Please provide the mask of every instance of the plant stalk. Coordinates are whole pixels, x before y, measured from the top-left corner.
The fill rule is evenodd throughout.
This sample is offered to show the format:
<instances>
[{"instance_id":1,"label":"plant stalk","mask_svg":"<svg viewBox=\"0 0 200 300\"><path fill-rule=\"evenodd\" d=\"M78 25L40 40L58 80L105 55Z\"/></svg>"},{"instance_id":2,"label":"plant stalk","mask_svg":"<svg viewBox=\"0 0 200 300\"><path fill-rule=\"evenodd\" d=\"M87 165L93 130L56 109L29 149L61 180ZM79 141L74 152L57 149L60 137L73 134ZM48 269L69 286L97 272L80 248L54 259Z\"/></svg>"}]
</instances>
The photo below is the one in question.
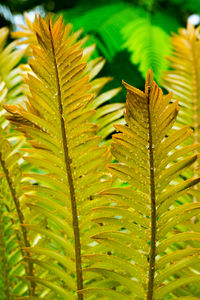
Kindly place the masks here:
<instances>
[{"instance_id":1,"label":"plant stalk","mask_svg":"<svg viewBox=\"0 0 200 300\"><path fill-rule=\"evenodd\" d=\"M151 196L151 234L149 264L148 287L147 298L147 300L152 300L154 295L154 285L155 267L156 247L156 203L155 184L154 163L154 152L153 147L152 130L151 123L150 102L150 88L152 87L148 87L148 95L147 93L148 101L148 112L149 132L149 150L150 170L150 176Z\"/></svg>"},{"instance_id":2,"label":"plant stalk","mask_svg":"<svg viewBox=\"0 0 200 300\"><path fill-rule=\"evenodd\" d=\"M55 50L53 38L52 33L51 26L49 23L49 28L51 39L51 43L54 60L54 64L55 68L57 85L58 95L57 95L59 107L62 138L63 148L64 154L65 164L70 192L71 203L72 213L72 219L74 236L75 244L75 252L76 270L77 286L77 290L79 290L83 289L82 265L81 256L81 249L80 236L78 219L78 215L76 203L75 189L74 186L72 174L70 163L71 161L69 154L67 138L66 136L65 123L63 115L63 108L61 96L61 91L60 82L57 63ZM83 300L83 295L79 293L78 294L78 300Z\"/></svg>"},{"instance_id":3,"label":"plant stalk","mask_svg":"<svg viewBox=\"0 0 200 300\"><path fill-rule=\"evenodd\" d=\"M17 194L13 185L12 178L11 180L10 175L2 156L1 152L0 151L0 162L5 175L6 179L8 185L14 202L18 217L20 224L21 229L23 238L23 243L25 247L30 247L30 244L28 240L28 237L26 229L23 225L24 225L24 217L22 212L20 206L19 200ZM27 266L28 264L27 275L29 276L33 276L33 267L32 263L28 260ZM35 283L33 282L31 282L31 289L29 290L29 294L32 296L36 295L35 294ZM20 236L17 233L17 238L20 245L21 241ZM23 256L24 258L25 254L21 247L22 258ZM30 258L30 255L27 251L26 255ZM14 220L10 220L13 224L14 226Z\"/></svg>"}]
</instances>

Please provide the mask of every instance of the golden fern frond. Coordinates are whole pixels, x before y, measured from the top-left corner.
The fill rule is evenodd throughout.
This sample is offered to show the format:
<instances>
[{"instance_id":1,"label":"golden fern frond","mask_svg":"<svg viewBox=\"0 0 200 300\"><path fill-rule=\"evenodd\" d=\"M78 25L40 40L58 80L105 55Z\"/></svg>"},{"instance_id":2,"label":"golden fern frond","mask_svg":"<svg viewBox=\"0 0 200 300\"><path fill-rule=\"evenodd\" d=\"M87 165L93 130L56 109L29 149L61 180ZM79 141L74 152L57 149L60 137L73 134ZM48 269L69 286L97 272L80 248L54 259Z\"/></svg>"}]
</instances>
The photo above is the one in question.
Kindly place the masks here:
<instances>
[{"instance_id":1,"label":"golden fern frond","mask_svg":"<svg viewBox=\"0 0 200 300\"><path fill-rule=\"evenodd\" d=\"M199 276L190 270L193 265L199 263L199 248L183 246L182 242L186 245L191 241L200 241L200 233L194 227L186 232L178 232L176 228L200 213L200 203L193 203L179 204L178 198L199 182L200 178L186 179L175 185L175 180L180 174L184 175L185 170L195 163L198 158L198 154L192 155L194 147L179 148L180 144L191 135L192 130L187 126L168 134L174 123L178 112L178 102L170 103L172 95L163 96L162 91L154 81L152 71L149 71L146 80L145 93L124 82L127 92L125 119L128 125L115 125L116 130L122 132L114 135L111 150L118 162L108 166L113 176L120 179L122 183L126 183L126 187L122 188L117 187L111 188L100 193L99 198L108 199L106 205L101 205L99 200L99 206L93 209L92 217L94 222L100 225L100 232L92 238L102 246L102 255L84 255L85 261L93 262L93 266L85 269L90 280L93 273L98 274L97 279L92 288L84 289L84 293L99 293L99 289L102 285L106 286L113 295L112 299L115 299L115 291L121 291L123 299L146 299L150 300L165 299L170 296L174 299L177 289L200 280ZM111 298L107 292L100 289L101 293L109 299ZM181 159L185 153L191 154L186 158ZM179 160L174 163L175 158Z\"/></svg>"},{"instance_id":2,"label":"golden fern frond","mask_svg":"<svg viewBox=\"0 0 200 300\"><path fill-rule=\"evenodd\" d=\"M81 38L81 35L84 29L80 29L73 34L73 38L68 42L73 43L78 41L80 49L83 48L83 56L82 60L87 62L84 72L87 77L88 75L91 86L90 92L94 94L93 100L89 104L89 109L96 109L96 114L92 117L91 117L90 121L98 125L97 135L99 135L104 139L108 138L108 136L114 132L113 122L124 124L123 114L124 104L122 103L110 103L108 102L120 92L121 88L117 88L101 93L101 91L108 82L113 79L110 77L95 78L102 69L105 63L105 59L101 57L91 59L93 53L95 49L95 44L85 47L85 44L89 37L88 36ZM33 25L28 16L25 12L24 17L27 25L21 25L22 31L17 31L12 34L14 38L18 39L16 43L29 45L28 46L27 54L30 56L31 52L30 44L37 45L37 39L34 32ZM68 23L65 30L69 35L72 30L72 24Z\"/></svg>"},{"instance_id":3,"label":"golden fern frond","mask_svg":"<svg viewBox=\"0 0 200 300\"><path fill-rule=\"evenodd\" d=\"M179 101L181 108L179 115L175 124L175 126L180 128L184 125L189 125L192 129L194 133L184 144L189 147L196 146L193 151L194 153L198 153L199 137L199 129L200 121L199 117L200 109L199 103L200 99L200 94L199 90L200 86L200 62L199 53L200 47L199 32L199 28L195 28L192 24L188 23L186 29L180 29L178 34L174 35L171 39L173 47L172 55L168 59L170 63L171 70L165 73L163 81L163 86L174 93L173 99ZM182 197L181 202L190 202L192 201L197 202L200 194L197 185L189 193L190 195ZM199 177L199 161L196 161L190 170L184 174L187 179L192 176ZM181 231L190 230L195 226L197 231L198 225L196 224L199 219L198 215L190 222L186 222L183 227L176 228ZM190 245L199 248L199 244L192 241ZM195 295L195 290L198 290L198 295L200 290L193 286L192 290ZM199 270L199 265L194 266ZM191 200L191 195L193 196Z\"/></svg>"},{"instance_id":4,"label":"golden fern frond","mask_svg":"<svg viewBox=\"0 0 200 300\"><path fill-rule=\"evenodd\" d=\"M90 89L89 78L84 72L86 65L82 60L82 51L79 43L71 44L75 39L67 30L60 17L52 26L52 19L45 21L40 17L35 19L34 28L37 39L37 45L32 47L33 51L33 59L29 59L32 72L28 76L27 82L31 95L29 95L26 107L9 105L5 107L10 114L7 118L21 130L32 144L32 148L25 149L27 153L26 160L42 170L40 174L32 173L27 174L23 180L27 182L26 191L27 205L30 209L29 223L23 226L29 230L38 234L38 242L32 247L24 248L32 255L28 259L37 266L34 276L26 277L37 285L37 296L46 295L48 299L59 297L63 299L83 299L83 295L75 291L83 289L82 262L82 254L88 251L95 251L95 247L91 242L90 235L95 234L97 228L96 224L90 222L90 209L93 205L92 196L111 185L105 167L110 158L106 147L98 147L101 138L94 135L98 127L88 121L96 111L88 109L88 104L92 99L92 95L88 93ZM34 184L35 180L39 184L33 185L28 184L29 178Z\"/></svg>"},{"instance_id":5,"label":"golden fern frond","mask_svg":"<svg viewBox=\"0 0 200 300\"><path fill-rule=\"evenodd\" d=\"M37 26L36 23L31 21L29 17L27 12L23 12L25 13L23 14L25 23L23 26L23 24L19 24L19 27L22 29L15 32L12 32L11 35L16 41L18 45L23 45L27 47L27 49L26 53L29 57L32 52L31 44L32 45L37 45L38 43L37 38L35 34L35 26ZM75 33L73 39L71 40L72 44L75 43L80 36L82 32L82 29L81 29ZM66 32L69 35L72 30L72 24L70 23L68 23L66 27ZM47 22L50 17L50 14L46 16L46 20Z\"/></svg>"},{"instance_id":6,"label":"golden fern frond","mask_svg":"<svg viewBox=\"0 0 200 300\"><path fill-rule=\"evenodd\" d=\"M168 90L173 92L173 99L178 100L181 107L181 109L176 122L176 126L180 128L184 125L189 125L193 129L194 133L186 144L199 144L200 140L199 135L200 117L200 59L199 55L200 47L199 28L200 27L196 28L188 22L186 29L180 29L178 34L174 34L171 40L173 46L173 50L172 54L168 59L170 63L170 70L165 73L163 80L163 86ZM197 178L198 174L197 166L198 168L198 161L194 166L194 174ZM187 175L190 176L191 172ZM195 150L197 154L197 149Z\"/></svg>"},{"instance_id":7,"label":"golden fern frond","mask_svg":"<svg viewBox=\"0 0 200 300\"><path fill-rule=\"evenodd\" d=\"M32 264L29 260L25 265L22 262L25 255L30 255L21 248L30 246L26 228L23 227L25 209L22 213L23 207L22 202L23 194L22 189L23 191L21 180L22 178L19 166L20 154L17 152L21 144L20 139L12 145L8 138L10 134L5 125L2 105L5 101L7 94L7 90L4 83L0 82L0 113L1 117L0 124L0 172L1 176L0 183L0 192L1 232L2 255L1 255L4 280L4 286L3 290L7 299L11 299L12 294L19 296L26 294L33 295L34 293L34 284L31 289L23 279L24 274L25 275L33 276L33 271Z\"/></svg>"}]
</instances>

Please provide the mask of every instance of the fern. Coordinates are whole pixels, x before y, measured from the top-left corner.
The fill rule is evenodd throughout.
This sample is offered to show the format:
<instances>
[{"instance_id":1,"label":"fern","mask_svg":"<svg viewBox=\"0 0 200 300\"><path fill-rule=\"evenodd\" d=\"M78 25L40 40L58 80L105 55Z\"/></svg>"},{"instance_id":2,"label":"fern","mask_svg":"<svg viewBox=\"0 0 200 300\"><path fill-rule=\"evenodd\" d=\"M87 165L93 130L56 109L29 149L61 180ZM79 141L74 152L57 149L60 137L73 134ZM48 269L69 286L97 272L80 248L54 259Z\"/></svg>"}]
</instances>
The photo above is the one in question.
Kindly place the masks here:
<instances>
[{"instance_id":1,"label":"fern","mask_svg":"<svg viewBox=\"0 0 200 300\"><path fill-rule=\"evenodd\" d=\"M20 248L24 246L29 246L29 242L27 232L23 226L24 222L24 217L22 210L21 200L23 195L20 180L21 182L21 173L18 164L20 156L17 152L21 142L17 142L13 147L6 138L6 130L1 127L0 130L0 167L2 175L1 184L1 229L2 255L3 273L5 277L5 295L9 300L12 294L22 295L29 289L31 296L34 291L34 286L32 286L32 291L28 287L26 283L16 278L18 276L23 278L25 271L27 275L32 275L33 271L32 264L29 262L24 268L21 264L22 260L25 255L25 251ZM5 95L2 89L1 94Z\"/></svg>"},{"instance_id":2,"label":"fern","mask_svg":"<svg viewBox=\"0 0 200 300\"><path fill-rule=\"evenodd\" d=\"M200 82L199 78L200 74L198 69L200 65L199 54L199 48L200 46L198 34L198 28L196 29L189 22L186 29L180 29L179 34L172 37L173 52L171 57L169 57L169 61L171 64L171 70L166 73L164 77L163 84L167 89L173 91L174 96L174 100L179 100L181 108L179 116L175 126L180 128L184 125L188 125L192 128L194 133L185 145L190 145L187 147L194 147L193 153L198 153L199 139L199 103L200 97L199 90ZM199 197L199 190L196 185L195 188L191 190L189 200L185 197L180 200L183 202L197 202ZM186 178L190 178L192 174L197 178L199 173L198 168L199 164L198 160L193 166L185 175ZM183 231L185 227L189 229L195 226L198 227L198 225L199 216L193 218L192 223L189 223L182 228L179 229ZM192 292L195 295L199 295L199 286L193 287ZM199 243L191 243L194 247L199 247ZM199 265L194 268L199 270Z\"/></svg>"},{"instance_id":3,"label":"fern","mask_svg":"<svg viewBox=\"0 0 200 300\"><path fill-rule=\"evenodd\" d=\"M22 246L29 246L28 235L26 229L22 226L24 222L24 217L25 209L22 213L22 200L23 196L21 180L21 174L19 166L19 161L22 157L19 153L19 148L23 143L23 138L16 134L5 119L5 112L2 105L6 103L21 102L23 98L21 86L20 87L21 77L18 66L16 67L24 53L24 50L15 50L16 43L14 42L4 48L8 34L7 28L2 28L0 31L0 55L1 59L0 66L0 73L3 80L0 84L0 152L1 196L0 200L1 222L1 229L2 273L4 277L4 287L2 287L2 299L12 299L13 295L34 294L34 284L31 289L23 279L24 274L31 275L33 274L32 264L29 262L24 265L22 263L23 257L29 254L22 250Z\"/></svg>"},{"instance_id":4,"label":"fern","mask_svg":"<svg viewBox=\"0 0 200 300\"><path fill-rule=\"evenodd\" d=\"M154 14L147 11L141 7L138 7L122 1L118 1L117 3L111 3L93 8L84 6L62 12L65 19L71 21L76 29L80 28L80 26L83 26L86 32L93 35L99 42L97 46L99 50L110 63L117 53L126 49L131 53L131 61L134 65L138 65L139 70L144 78L148 69L153 68L156 80L160 80L160 73L168 68L167 60L165 60L165 56L169 54L170 49L169 34L172 30L176 31L179 25L177 21L163 11Z\"/></svg>"},{"instance_id":5,"label":"fern","mask_svg":"<svg viewBox=\"0 0 200 300\"><path fill-rule=\"evenodd\" d=\"M110 63L117 52L121 50L121 47L123 42L122 37L120 33L121 25L125 22L126 24L127 19L123 17L127 14L130 18L132 15L132 10L129 9L129 14L128 11L127 4L122 1L118 1L117 3L113 3L93 8L90 7L89 9L85 6L61 12L65 20L70 20L73 24L74 28L77 29L83 27L85 31L96 36L97 40L99 41L97 45L99 49ZM122 18L118 20L119 11L122 13L121 17ZM126 13L123 11L126 10ZM115 23L113 22L115 19ZM99 39L98 34L100 37Z\"/></svg>"},{"instance_id":6,"label":"fern","mask_svg":"<svg viewBox=\"0 0 200 300\"><path fill-rule=\"evenodd\" d=\"M21 130L29 140L33 148L25 150L29 153L25 160L42 169L45 174L27 174L27 179L36 180L40 185L29 185L27 180L27 205L30 209L30 223L23 226L31 231L38 233L41 238L33 247L26 247L24 250L32 254L30 261L37 265L35 276L27 276L31 281L44 287L38 289L38 296L48 295L48 299L59 297L63 299L75 299L75 291L83 289L82 262L82 253L90 249L95 251L91 245L90 234L96 232L96 226L91 224L90 217L91 197L110 185L105 168L105 164L110 158L105 147L98 147L101 137L95 136L96 126L88 121L95 112L87 107L93 96L87 93L91 87L87 84L89 79L84 72L86 64L81 61L82 57L81 43L74 43L75 38L73 34L70 36L60 17L53 26L51 20L46 22L40 17L35 20L34 28L37 39L37 46L33 46L33 53L34 59L29 60L33 73L29 74L27 83L31 92L25 109L21 106L4 106L12 115L7 118ZM77 295L78 299L83 299L82 293Z\"/></svg>"},{"instance_id":7,"label":"fern","mask_svg":"<svg viewBox=\"0 0 200 300\"><path fill-rule=\"evenodd\" d=\"M179 204L178 198L200 181L200 177L186 180L177 184L173 181L188 168L198 160L198 154L192 154L193 148L179 148L180 143L191 135L191 131L187 126L174 132L170 136L168 133L175 121L178 111L177 101L170 105L171 95L163 96L162 91L153 80L152 71L149 71L146 80L145 93L125 83L124 84L127 90L127 97L125 117L128 126L115 125L116 129L121 132L113 136L112 153L118 162L108 166L114 177L118 178L128 186L123 188L115 187L101 192L98 198L107 199L107 205L94 208L92 216L95 223L101 224L101 232L93 236L93 239L103 247L104 255L85 255L86 260L93 263L92 267L86 268L85 272L98 274L94 287L82 291L86 293L94 293L104 295L106 299L115 298L120 290L122 299L174 299L179 288L195 282L199 282L199 276L189 269L195 264L199 263L199 248L188 247L182 248L182 241L187 245L192 240L200 241L200 234L194 227L187 232L176 231L176 227L200 213L200 203L193 203ZM186 158L179 160L187 152L190 156ZM109 290L100 287L105 285ZM178 158L178 162L172 163Z\"/></svg>"},{"instance_id":8,"label":"fern","mask_svg":"<svg viewBox=\"0 0 200 300\"><path fill-rule=\"evenodd\" d=\"M172 55L168 59L171 65L171 70L167 72L164 76L163 82L163 86L167 89L173 92L173 99L178 100L181 107L179 115L177 119L176 126L180 128L184 125L188 125L192 128L194 133L190 139L189 144L199 145L199 131L200 121L199 117L200 109L200 62L199 54L200 48L199 32L199 28L194 28L194 26L188 23L187 29L180 29L179 34L173 36L172 39L173 51ZM196 178L198 175L198 162L196 162L194 166L193 171ZM188 178L191 174L191 171L187 176ZM198 193L197 189L195 193ZM197 149L195 150L197 154Z\"/></svg>"},{"instance_id":9,"label":"fern","mask_svg":"<svg viewBox=\"0 0 200 300\"><path fill-rule=\"evenodd\" d=\"M121 105L105 105L118 91L118 89L99 94L109 78L94 79L104 64L104 60L100 58L90 59L94 49L93 45L83 49L87 38L79 39L82 30L71 34L71 25L64 25L61 17L54 24L50 17L45 20L36 17L35 22L25 26L25 32L19 32L14 35L28 37L33 45L26 53L30 56L29 65L23 67L26 72L24 90L26 94L21 97L22 87L18 69L6 73L6 66L3 74L7 74L4 79L8 84L8 93L16 84L17 92L10 102L22 102L17 105L3 105L8 112L7 118L26 139L30 146L23 147L24 158L32 167L22 174L20 149L23 139L16 134L5 119L2 107L0 113L0 159L1 175L0 237L1 253L0 268L2 272L0 297L4 300L16 297L20 299L70 299L74 300L147 299L197 299L199 292L199 275L195 272L198 270L200 249L199 244L200 237L199 223L190 222L200 214L200 204L196 202L191 203L190 193L200 180L196 171L194 178L190 179L191 170L197 166L199 143L190 144L192 130L187 126L175 130L174 125L178 112L178 101L172 102L172 95L163 96L162 91L154 81L152 71L148 72L144 93L125 83L127 91L127 99L125 115L126 125L121 117ZM113 132L112 121L119 123L114 127L121 132L114 135L111 151L117 162L107 165L111 160L111 155L106 146L98 146ZM0 85L0 99L4 104L7 91L4 81ZM16 77L9 89L10 72ZM9 51L4 51L4 58ZM197 32L192 28L192 34Z\"/></svg>"},{"instance_id":10,"label":"fern","mask_svg":"<svg viewBox=\"0 0 200 300\"><path fill-rule=\"evenodd\" d=\"M160 74L162 70L166 70L168 65L166 59L165 61L165 56L169 54L170 49L169 38L168 34L159 27L152 24L149 16L143 16L145 17L140 17L134 20L123 29L122 32L125 42L123 46L133 53L131 55L131 61L135 64L139 64L139 70L144 76L149 68L154 69L155 77L158 81L160 78Z\"/></svg>"},{"instance_id":11,"label":"fern","mask_svg":"<svg viewBox=\"0 0 200 300\"><path fill-rule=\"evenodd\" d=\"M113 121L124 123L123 117L123 111L124 105L121 103L109 103L112 99L114 97L120 92L121 88L116 88L111 90L105 91L101 93L102 90L107 83L113 79L110 77L95 78L102 69L105 63L105 59L101 57L96 57L95 59L91 59L92 56L95 50L95 44L89 45L91 46L84 47L83 52L84 61L88 62L86 67L84 71L85 75L89 76L90 81L92 86L90 92L94 94L94 100L90 102L89 106L88 108L96 110L96 114L89 120L99 125L98 126L97 134L101 136L105 141L114 130L114 128L112 125ZM22 31L17 31L12 34L13 37L18 39L17 44L24 44L28 45L26 53L30 56L31 54L30 44L37 45L37 40L33 30L33 23L29 19L25 12L24 17L26 22L26 26L21 25ZM83 30L79 28L74 34L74 42L78 40L81 35ZM86 36L79 40L81 47L83 47L89 38ZM70 33L72 29L72 24L68 23L66 26L66 31Z\"/></svg>"},{"instance_id":12,"label":"fern","mask_svg":"<svg viewBox=\"0 0 200 300\"><path fill-rule=\"evenodd\" d=\"M4 27L0 29L0 73L1 79L5 84L8 91L7 92L7 98L9 102L10 103L17 102L21 103L20 102L24 99L22 95L22 90L20 84L22 78L20 75L19 69L17 65L23 56L24 54L24 50L22 49L15 50L17 43L16 41L10 43L6 48L5 45L9 32L7 28Z\"/></svg>"}]
</instances>

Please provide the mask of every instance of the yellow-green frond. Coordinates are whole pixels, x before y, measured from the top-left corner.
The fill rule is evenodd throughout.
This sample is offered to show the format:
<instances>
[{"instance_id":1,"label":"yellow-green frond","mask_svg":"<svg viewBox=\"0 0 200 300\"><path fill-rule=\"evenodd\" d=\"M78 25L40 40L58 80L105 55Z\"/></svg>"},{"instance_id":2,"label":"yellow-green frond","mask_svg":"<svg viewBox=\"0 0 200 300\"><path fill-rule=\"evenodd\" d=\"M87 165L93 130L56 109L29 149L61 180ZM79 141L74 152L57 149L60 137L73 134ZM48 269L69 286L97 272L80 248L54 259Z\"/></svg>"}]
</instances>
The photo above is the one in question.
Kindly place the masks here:
<instances>
[{"instance_id":1,"label":"yellow-green frond","mask_svg":"<svg viewBox=\"0 0 200 300\"><path fill-rule=\"evenodd\" d=\"M9 101L9 103L14 103L22 101L24 98L22 94L22 89L20 84L22 80L22 76L20 74L20 70L18 66L19 63L24 54L24 50L22 49L16 49L17 42L15 41L5 46L9 32L7 28L4 27L0 29L0 75L1 79L5 84L8 91L7 92L7 101Z\"/></svg>"},{"instance_id":2,"label":"yellow-green frond","mask_svg":"<svg viewBox=\"0 0 200 300\"><path fill-rule=\"evenodd\" d=\"M33 57L30 61L31 72L28 76L27 82L30 92L25 109L21 106L4 106L10 114L7 118L27 137L33 148L24 149L26 154L25 159L42 171L38 174L34 173L24 174L26 197L26 204L30 209L29 222L23 226L31 232L38 234L37 242L31 241L32 247L26 247L22 249L30 254L29 260L37 265L34 276L25 277L37 286L37 293L39 297L45 292L47 297L60 297L64 299L83 299L82 294L76 292L87 286L88 280L84 281L82 274L82 254L92 251L97 251L92 243L90 236L96 233L97 224L90 222L90 210L85 208L90 206L94 195L110 186L109 174L105 169L105 165L111 159L106 147L98 147L101 138L95 135L97 126L89 121L94 114L94 110L89 109L88 105L92 100L93 95L89 93L90 88L89 77L85 75L86 64L82 59L82 53L79 42L70 43L75 40L74 34L70 35L60 17L53 26L51 19L45 21L40 17L35 20L34 28L38 44L33 46ZM38 183L30 186L29 181Z\"/></svg>"},{"instance_id":3,"label":"yellow-green frond","mask_svg":"<svg viewBox=\"0 0 200 300\"><path fill-rule=\"evenodd\" d=\"M84 70L85 75L89 77L90 84L90 92L95 95L92 100L89 104L89 109L96 109L96 114L89 120L98 125L97 134L102 137L103 140L107 139L114 131L113 122L121 122L121 124L124 124L123 114L124 104L120 103L109 103L111 99L117 95L120 92L121 88L117 88L101 93L101 91L108 82L113 78L109 77L96 78L99 73L102 69L105 63L105 59L101 57L90 59L95 49L95 44L85 47L85 42L87 41L88 37L81 38L82 29L75 32L68 43L71 44L77 42L79 43L79 48L77 44L77 49L83 49L82 60L84 62L88 62ZM17 43L22 44L28 44L27 53L30 57L31 51L30 45L37 45L38 42L34 32L34 27L39 29L39 25L37 23L37 18L34 25L29 19L25 12L24 17L25 17L26 25L21 25L22 31L14 32L12 37L18 38ZM72 30L72 24L68 23L65 28L66 34L70 34ZM25 38L22 41L21 38ZM24 90L27 90L26 86Z\"/></svg>"},{"instance_id":4,"label":"yellow-green frond","mask_svg":"<svg viewBox=\"0 0 200 300\"><path fill-rule=\"evenodd\" d=\"M199 136L199 129L200 121L199 117L200 113L200 62L199 52L200 50L199 27L195 28L192 24L188 23L186 29L180 29L178 34L174 34L171 40L173 46L173 50L172 54L168 59L170 63L171 69L164 74L163 83L164 87L173 92L173 99L178 100L181 107L176 123L176 126L180 128L185 125L189 125L193 130L194 133L189 140L188 144L199 144L200 139ZM196 169L199 163L195 163L195 169ZM194 170L196 177L198 172ZM190 176L191 172L187 175Z\"/></svg>"},{"instance_id":5,"label":"yellow-green frond","mask_svg":"<svg viewBox=\"0 0 200 300\"><path fill-rule=\"evenodd\" d=\"M199 70L200 66L199 49L200 51L199 27L195 28L192 24L188 23L186 28L180 29L178 34L172 36L171 40L173 48L173 51L171 55L168 59L171 67L169 71L164 74L163 83L164 87L173 93L173 99L179 101L180 107L180 111L175 126L180 128L186 125L190 126L193 131L193 133L189 139L183 143L189 147L195 146L193 153L198 153L199 147L199 129L200 121L199 117L200 113L200 108L199 104L200 98L200 72ZM198 202L199 196L198 194L199 186L195 186L189 193L187 197L184 194L180 200L184 203L191 202ZM185 178L189 178L192 176L198 177L199 173L199 160L192 165L192 167L184 174ZM198 215L192 219L192 222L187 222L187 226L180 226L177 228L181 231L189 230L199 219ZM191 242L191 246L199 247L199 243ZM199 266L195 266L199 271ZM194 289L195 292L196 287Z\"/></svg>"},{"instance_id":6,"label":"yellow-green frond","mask_svg":"<svg viewBox=\"0 0 200 300\"><path fill-rule=\"evenodd\" d=\"M191 296L186 287L191 283L199 283L199 277L191 268L193 264L199 263L199 250L191 246L190 241L200 241L200 232L194 227L186 232L181 232L175 229L200 213L200 207L198 203L190 203L182 204L177 200L189 189L199 182L200 178L182 180L176 185L176 178L197 161L199 154L193 154L193 147L180 148L180 144L191 135L192 131L188 126L169 133L175 121L179 109L177 101L171 104L171 94L164 96L162 91L154 81L152 71L148 71L144 92L139 90L126 83L124 85L127 91L125 118L127 125L114 125L120 133L114 134L111 150L117 162L109 165L108 168L115 178L120 179L121 183L125 183L126 187L111 188L100 193L99 197L106 205L97 202L97 206L92 209L93 221L98 224L101 232L93 235L93 239L98 243L102 252L101 256L88 255L84 257L92 264L85 272L98 274L92 292L98 291L99 286L106 285L113 294L119 291L123 294L122 298L127 296L131 299L167 299L169 295L173 300L177 295L179 288L185 288L185 295ZM185 153L189 153L187 158L183 158ZM109 300L109 293L104 292ZM179 159L174 163L174 157ZM181 250L184 244L185 249Z\"/></svg>"}]
</instances>

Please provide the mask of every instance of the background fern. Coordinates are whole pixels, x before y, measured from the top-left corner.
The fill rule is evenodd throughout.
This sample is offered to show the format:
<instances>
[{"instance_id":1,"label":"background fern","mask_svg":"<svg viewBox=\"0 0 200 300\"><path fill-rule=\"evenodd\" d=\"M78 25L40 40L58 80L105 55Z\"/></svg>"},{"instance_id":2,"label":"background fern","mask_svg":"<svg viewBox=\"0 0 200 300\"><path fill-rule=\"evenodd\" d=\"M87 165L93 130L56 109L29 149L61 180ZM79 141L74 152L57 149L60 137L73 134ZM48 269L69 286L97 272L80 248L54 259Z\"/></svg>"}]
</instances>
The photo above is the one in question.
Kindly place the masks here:
<instances>
[{"instance_id":1,"label":"background fern","mask_svg":"<svg viewBox=\"0 0 200 300\"><path fill-rule=\"evenodd\" d=\"M154 67L158 81L159 80L161 67L167 67L167 63L162 58L159 63L154 54L158 53L164 58L166 50L161 48L152 34L148 36L148 40L152 42L152 46L148 42L144 43L148 48L138 46L145 41L141 41L140 36L137 35L138 45L131 46L132 41L132 37L127 35L126 33L122 34L121 30L129 24L137 22L141 19L144 30L148 23L152 29L156 26L156 30L159 35L159 39L164 38L163 42L167 49L169 49L169 43L167 37L172 31L177 32L178 27L185 25L188 16L193 13L198 13L198 1L178 0L170 0L166 1L162 0L135 0L133 3L127 0L109 1L109 4L104 0L96 2L89 0L50 1L44 0L42 3L38 0L23 1L19 0L16 5L12 0L7 0L2 3L8 6L8 12L3 7L0 11L4 17L12 15L9 9L14 13L14 17L7 18L7 22L18 20L19 16L15 14L30 9L35 5L42 4L35 10L45 12L52 11L57 13L61 11L66 17L66 22L71 21L74 25L76 30L84 27L85 32L90 34L90 43L96 43L97 47L96 56L104 55L109 63L101 72L101 76L111 76L115 77L115 82L110 82L107 88L109 89L120 85L122 78L127 81L134 80L135 86L142 89L142 80L141 75L145 77L144 67L139 69L142 59L136 54L141 47L141 56L144 58L150 57L151 64L148 61L148 67ZM125 93L123 89L120 96L122 100L125 101ZM124 48L124 44L128 45Z\"/></svg>"},{"instance_id":2,"label":"background fern","mask_svg":"<svg viewBox=\"0 0 200 300\"><path fill-rule=\"evenodd\" d=\"M90 0L84 1L73 1L73 5L68 2L62 5L68 5L68 9L59 10L59 4L53 1L55 5L53 9L56 13L63 14L66 23L72 22L76 31L83 27L85 34L89 35L88 45L96 43L97 47L93 57L101 56L105 57L108 62L105 67L101 72L100 76L110 76L114 77L114 81L108 84L103 91L114 88L121 84L121 79L128 81L134 80L135 86L142 89L142 77L144 78L149 67L153 68L157 80L160 80L160 69L168 67L167 62L164 58L170 48L169 37L171 31L176 32L180 24L184 25L188 12L183 15L174 13L181 8L175 4L170 4L166 6L164 2L160 1L136 1L133 3L123 0L113 1L109 1L109 4L102 0L97 3L91 2ZM144 40L137 29L138 22L141 22L144 36L147 28L153 29L147 34L148 38ZM120 98L122 102L125 101L125 91L122 90L119 98L114 98L110 101L118 102ZM138 43L133 43L133 34L130 35L128 28L133 28ZM156 30L159 38L155 39L152 32ZM159 47L157 40L162 40L163 47ZM141 63L145 59L146 64ZM160 60L157 59L160 54ZM140 50L140 55L137 54Z\"/></svg>"},{"instance_id":3,"label":"background fern","mask_svg":"<svg viewBox=\"0 0 200 300\"><path fill-rule=\"evenodd\" d=\"M127 2L119 1L116 3L97 7L88 11L88 7L80 7L64 12L62 12L66 20L70 20L74 24L75 28L80 28L82 25L86 32L91 33L97 39L98 37L97 49L102 52L105 57L108 61L112 61L117 52L127 49L132 53L131 58L132 63L139 66L139 70L144 78L147 71L151 66L154 71L156 79L160 80L160 71L167 68L167 62L164 57L169 53L170 46L169 39L169 31L177 29L178 23L163 12L161 18L161 13L152 14L144 9L125 3ZM163 44L159 45L160 40Z\"/></svg>"}]
</instances>

